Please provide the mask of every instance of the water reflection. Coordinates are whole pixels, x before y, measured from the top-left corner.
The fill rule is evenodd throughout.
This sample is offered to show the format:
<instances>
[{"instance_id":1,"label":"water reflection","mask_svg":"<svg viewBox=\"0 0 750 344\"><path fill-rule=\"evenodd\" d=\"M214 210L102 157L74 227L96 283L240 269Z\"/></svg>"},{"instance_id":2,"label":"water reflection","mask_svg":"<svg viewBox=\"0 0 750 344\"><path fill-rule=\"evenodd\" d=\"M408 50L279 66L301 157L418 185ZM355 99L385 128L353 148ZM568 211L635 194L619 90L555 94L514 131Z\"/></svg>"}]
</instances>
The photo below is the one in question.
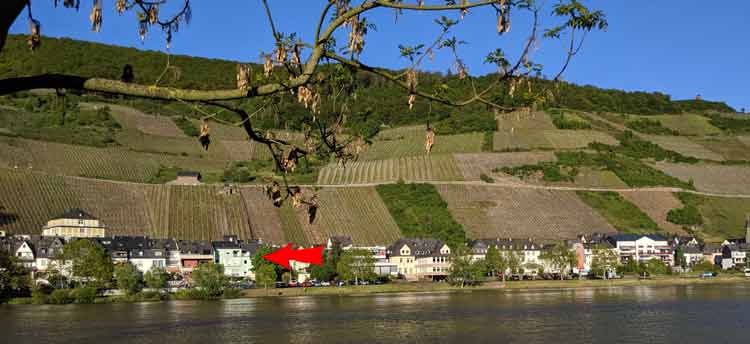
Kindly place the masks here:
<instances>
[{"instance_id":1,"label":"water reflection","mask_svg":"<svg viewBox=\"0 0 750 344\"><path fill-rule=\"evenodd\" d=\"M450 294L406 294L363 296L297 297L265 299L245 299L214 302L182 301L159 303L70 306L0 306L1 343L73 342L146 343L184 342L189 343L294 343L405 342L421 343L446 342L470 343L479 342L537 343L553 341L559 343L615 342L650 343L686 343L715 341L718 332L723 342L745 342L744 329L750 326L750 288L746 285L708 286L695 285L682 287L618 287L599 289L544 290L516 292L478 291Z\"/></svg>"}]
</instances>

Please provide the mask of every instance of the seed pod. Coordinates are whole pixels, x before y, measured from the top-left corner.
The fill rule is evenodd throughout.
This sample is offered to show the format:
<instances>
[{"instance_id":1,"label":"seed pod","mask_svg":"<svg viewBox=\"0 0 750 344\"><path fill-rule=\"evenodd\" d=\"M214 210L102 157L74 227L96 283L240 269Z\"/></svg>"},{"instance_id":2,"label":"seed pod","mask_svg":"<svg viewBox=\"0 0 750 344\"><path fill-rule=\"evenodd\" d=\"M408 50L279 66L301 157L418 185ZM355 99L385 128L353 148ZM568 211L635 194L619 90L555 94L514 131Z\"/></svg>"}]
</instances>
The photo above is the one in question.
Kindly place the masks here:
<instances>
[{"instance_id":1,"label":"seed pod","mask_svg":"<svg viewBox=\"0 0 750 344\"><path fill-rule=\"evenodd\" d=\"M249 89L252 78L251 74L250 65L237 64L237 76L236 74L237 82L237 88L241 90L245 91Z\"/></svg>"},{"instance_id":2,"label":"seed pod","mask_svg":"<svg viewBox=\"0 0 750 344\"><path fill-rule=\"evenodd\" d=\"M303 200L302 198L303 196L301 189L297 188L296 189L293 193L292 199L292 203L293 207L298 208L302 206Z\"/></svg>"},{"instance_id":3,"label":"seed pod","mask_svg":"<svg viewBox=\"0 0 750 344\"><path fill-rule=\"evenodd\" d=\"M414 94L410 94L408 98L408 104L410 112L412 110L415 103L416 97L416 95Z\"/></svg>"},{"instance_id":4,"label":"seed pod","mask_svg":"<svg viewBox=\"0 0 750 344\"><path fill-rule=\"evenodd\" d=\"M32 52L36 50L41 44L40 35L41 26L39 21L30 18L29 22L30 34L27 39L27 43L29 47Z\"/></svg>"},{"instance_id":5,"label":"seed pod","mask_svg":"<svg viewBox=\"0 0 750 344\"><path fill-rule=\"evenodd\" d=\"M264 74L266 78L270 77L273 71L273 63L272 59L270 55L265 55L264 53Z\"/></svg>"},{"instance_id":6,"label":"seed pod","mask_svg":"<svg viewBox=\"0 0 750 344\"><path fill-rule=\"evenodd\" d=\"M201 127L200 132L199 141L204 149L207 150L210 144L210 129L208 125L207 121L204 120Z\"/></svg>"},{"instance_id":7,"label":"seed pod","mask_svg":"<svg viewBox=\"0 0 750 344\"><path fill-rule=\"evenodd\" d=\"M155 25L158 21L158 6L151 6L148 10L148 22L153 25L154 23Z\"/></svg>"},{"instance_id":8,"label":"seed pod","mask_svg":"<svg viewBox=\"0 0 750 344\"><path fill-rule=\"evenodd\" d=\"M97 0L95 3L89 18L92 24L92 31L97 32L99 32L101 28L102 22L102 15L101 0Z\"/></svg>"},{"instance_id":9,"label":"seed pod","mask_svg":"<svg viewBox=\"0 0 750 344\"><path fill-rule=\"evenodd\" d=\"M281 65L283 64L287 61L288 57L288 52L284 46L280 45L281 46L278 46L274 53L274 63L277 65Z\"/></svg>"},{"instance_id":10,"label":"seed pod","mask_svg":"<svg viewBox=\"0 0 750 344\"><path fill-rule=\"evenodd\" d=\"M414 92L415 91L418 84L417 74L415 70L414 69L410 69L406 74L406 82L408 86L410 92Z\"/></svg>"},{"instance_id":11,"label":"seed pod","mask_svg":"<svg viewBox=\"0 0 750 344\"><path fill-rule=\"evenodd\" d=\"M301 62L298 49L294 49L292 53L290 64L294 67L298 67Z\"/></svg>"},{"instance_id":12,"label":"seed pod","mask_svg":"<svg viewBox=\"0 0 750 344\"><path fill-rule=\"evenodd\" d=\"M117 14L122 14L126 9L127 4L127 0L117 0L116 3L116 11L119 13Z\"/></svg>"},{"instance_id":13,"label":"seed pod","mask_svg":"<svg viewBox=\"0 0 750 344\"><path fill-rule=\"evenodd\" d=\"M428 126L426 130L425 139L425 149L427 154L431 154L430 153L434 144L435 136L434 130L430 127Z\"/></svg>"}]
</instances>

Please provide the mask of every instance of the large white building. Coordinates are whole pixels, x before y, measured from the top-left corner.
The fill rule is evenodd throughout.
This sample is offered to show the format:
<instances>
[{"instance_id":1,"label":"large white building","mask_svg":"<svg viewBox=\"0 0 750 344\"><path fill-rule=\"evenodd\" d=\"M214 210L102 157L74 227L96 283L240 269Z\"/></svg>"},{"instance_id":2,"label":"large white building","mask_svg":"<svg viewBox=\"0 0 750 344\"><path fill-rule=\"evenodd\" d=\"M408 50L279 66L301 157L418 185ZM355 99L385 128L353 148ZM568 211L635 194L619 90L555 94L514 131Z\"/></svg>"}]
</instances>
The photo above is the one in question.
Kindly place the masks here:
<instances>
[{"instance_id":1,"label":"large white building","mask_svg":"<svg viewBox=\"0 0 750 344\"><path fill-rule=\"evenodd\" d=\"M77 208L72 208L66 210L62 215L54 219L48 221L46 225L42 228L42 235L48 237L62 237L66 239L74 237L77 238L101 238L106 236L106 227L100 223L98 219L82 210Z\"/></svg>"},{"instance_id":2,"label":"large white building","mask_svg":"<svg viewBox=\"0 0 750 344\"><path fill-rule=\"evenodd\" d=\"M668 240L663 236L656 234L620 234L607 237L619 255L622 263L624 264L631 260L638 262L646 262L653 259L659 259L668 266L674 266L674 251Z\"/></svg>"}]
</instances>

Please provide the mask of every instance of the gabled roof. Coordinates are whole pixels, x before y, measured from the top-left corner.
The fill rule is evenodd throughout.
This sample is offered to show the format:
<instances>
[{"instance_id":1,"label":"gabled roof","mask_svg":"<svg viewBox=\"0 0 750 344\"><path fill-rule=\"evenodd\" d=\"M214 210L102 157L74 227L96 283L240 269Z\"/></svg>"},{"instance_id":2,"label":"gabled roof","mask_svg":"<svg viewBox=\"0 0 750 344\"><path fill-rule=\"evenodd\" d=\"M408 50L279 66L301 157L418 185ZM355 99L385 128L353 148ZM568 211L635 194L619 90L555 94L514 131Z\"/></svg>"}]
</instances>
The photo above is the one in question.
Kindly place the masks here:
<instances>
[{"instance_id":1,"label":"gabled roof","mask_svg":"<svg viewBox=\"0 0 750 344\"><path fill-rule=\"evenodd\" d=\"M399 253L399 250L405 245L410 248L412 256L420 257L439 256L446 256L440 252L441 248L445 245L441 240L429 238L404 238L396 241L395 243L388 247L387 251L392 254L395 253Z\"/></svg>"},{"instance_id":2,"label":"gabled roof","mask_svg":"<svg viewBox=\"0 0 750 344\"><path fill-rule=\"evenodd\" d=\"M199 179L201 178L201 173L196 171L178 171L176 175L178 177L195 177Z\"/></svg>"},{"instance_id":3,"label":"gabled roof","mask_svg":"<svg viewBox=\"0 0 750 344\"><path fill-rule=\"evenodd\" d=\"M476 239L469 242L469 247L476 252L487 249L491 246L495 246L499 251L508 250L512 251L519 250L538 250L542 248L542 244L534 242L530 239L518 239L508 238L506 239L496 238L490 239Z\"/></svg>"},{"instance_id":4,"label":"gabled roof","mask_svg":"<svg viewBox=\"0 0 750 344\"><path fill-rule=\"evenodd\" d=\"M64 211L63 214L54 219L77 219L92 220L96 220L97 218L88 213L81 209L77 208L69 208Z\"/></svg>"},{"instance_id":5,"label":"gabled roof","mask_svg":"<svg viewBox=\"0 0 750 344\"><path fill-rule=\"evenodd\" d=\"M213 255L213 247L209 241L195 240L179 240L178 244L181 254L209 255Z\"/></svg>"}]
</instances>

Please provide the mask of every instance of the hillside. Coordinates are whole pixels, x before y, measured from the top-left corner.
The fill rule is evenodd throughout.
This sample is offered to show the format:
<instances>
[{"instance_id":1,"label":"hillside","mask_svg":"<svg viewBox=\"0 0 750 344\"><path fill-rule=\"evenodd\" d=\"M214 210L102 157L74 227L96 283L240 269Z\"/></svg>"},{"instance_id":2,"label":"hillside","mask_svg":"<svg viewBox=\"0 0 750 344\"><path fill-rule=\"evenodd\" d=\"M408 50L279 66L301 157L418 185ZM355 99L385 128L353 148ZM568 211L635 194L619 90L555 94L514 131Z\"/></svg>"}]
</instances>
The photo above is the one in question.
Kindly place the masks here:
<instances>
[{"instance_id":1,"label":"hillside","mask_svg":"<svg viewBox=\"0 0 750 344\"><path fill-rule=\"evenodd\" d=\"M371 132L371 143L356 161L340 166L323 153L310 158L310 164L287 177L291 183L304 185L307 196L317 191L321 208L314 223L309 223L305 207L272 206L262 188L275 178L268 147L247 140L244 129L232 125L237 119L220 112L211 124L211 147L205 151L196 140L201 112L180 102L164 102L69 93L63 98L43 90L0 97L0 206L0 229L13 233L38 233L45 221L70 207L81 207L101 218L114 234L135 234L192 239L216 239L227 233L279 243L315 244L324 242L329 235L350 235L357 244L387 244L404 235L434 236L457 242L462 238L505 237L557 240L594 232L695 234L711 242L742 234L742 224L750 206L750 120L724 104L701 101L675 101L660 93L627 92L564 83L555 102L545 109L496 114L483 106L452 108L418 102L413 112L406 109L403 91L377 77L360 73L358 94L344 135L361 125ZM123 63L134 65L137 83L150 84L164 67L164 54L64 39L46 39L43 49L30 56L22 36L12 36L0 56L0 77L55 72L118 78ZM172 55L171 62L184 72L163 82L176 87L211 88L233 87L235 62ZM261 111L253 118L257 127L271 130L277 137L302 145L299 117L310 114L286 93L275 111ZM450 76L422 72L419 86L446 84L455 95L469 94L471 86ZM164 185L180 170L201 171L205 185L189 187ZM700 225L680 225L667 220L670 211L689 206L703 218ZM423 150L426 124L435 128L435 144L430 155ZM502 104L514 105L501 86L493 97ZM249 110L258 107L255 99L236 103ZM237 191L227 194L223 183L231 183ZM489 77L475 79L479 88ZM693 190L699 194L674 193Z\"/></svg>"}]
</instances>

